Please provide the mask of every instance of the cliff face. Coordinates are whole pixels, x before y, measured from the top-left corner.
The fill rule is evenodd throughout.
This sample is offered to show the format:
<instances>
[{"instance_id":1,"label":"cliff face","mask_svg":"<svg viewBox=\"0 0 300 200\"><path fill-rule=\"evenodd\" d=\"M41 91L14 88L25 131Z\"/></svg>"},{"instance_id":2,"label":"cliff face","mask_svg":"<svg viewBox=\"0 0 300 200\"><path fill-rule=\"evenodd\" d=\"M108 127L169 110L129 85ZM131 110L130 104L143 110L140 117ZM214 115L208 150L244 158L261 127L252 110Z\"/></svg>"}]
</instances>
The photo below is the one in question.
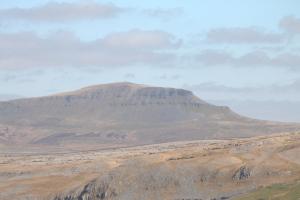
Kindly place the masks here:
<instances>
[{"instance_id":1,"label":"cliff face","mask_svg":"<svg viewBox=\"0 0 300 200\"><path fill-rule=\"evenodd\" d=\"M22 145L71 145L75 144L88 146L90 144L98 146L127 145L143 144L181 140L219 138L241 137L285 131L297 129L297 125L269 123L245 118L233 113L228 107L215 106L203 101L187 90L171 88L154 87L129 83L115 83L88 87L73 92L63 93L45 97L22 99L4 102L0 102L0 125L5 131L0 131L0 143L16 143Z\"/></svg>"},{"instance_id":2,"label":"cliff face","mask_svg":"<svg viewBox=\"0 0 300 200\"><path fill-rule=\"evenodd\" d=\"M134 120L135 123L144 122L148 120L157 121L169 121L186 120L188 116L195 112L203 110L202 115L205 115L221 113L223 108L210 105L196 97L189 91L181 89L153 87L149 87L145 86L126 83L95 86L86 88L73 92L45 97L19 100L1 103L0 106L1 117L2 121L27 118L29 120L40 120L44 118L70 118L83 120L87 119L102 120L115 120L128 122Z\"/></svg>"}]
</instances>

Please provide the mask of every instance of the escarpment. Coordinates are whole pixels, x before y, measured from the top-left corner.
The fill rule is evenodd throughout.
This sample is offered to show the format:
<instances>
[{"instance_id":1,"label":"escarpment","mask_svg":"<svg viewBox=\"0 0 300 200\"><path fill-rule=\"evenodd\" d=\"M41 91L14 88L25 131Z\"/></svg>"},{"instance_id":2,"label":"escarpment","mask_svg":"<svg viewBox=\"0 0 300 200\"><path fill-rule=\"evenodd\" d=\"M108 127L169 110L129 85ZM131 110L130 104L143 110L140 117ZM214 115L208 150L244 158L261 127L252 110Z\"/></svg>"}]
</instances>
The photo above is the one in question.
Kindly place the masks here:
<instances>
[{"instance_id":1,"label":"escarpment","mask_svg":"<svg viewBox=\"0 0 300 200\"><path fill-rule=\"evenodd\" d=\"M130 83L125 82L92 86L74 91L42 97L31 98L0 102L0 125L5 131L0 133L0 143L11 144L17 144L21 147L29 147L39 145L47 145L52 148L70 148L74 146L88 149L127 146L186 140L203 139L219 139L241 137L245 137L298 130L300 126L296 124L287 124L255 120L238 115L225 106L217 106L207 103L196 96L190 91L182 89L157 87Z\"/></svg>"}]
</instances>

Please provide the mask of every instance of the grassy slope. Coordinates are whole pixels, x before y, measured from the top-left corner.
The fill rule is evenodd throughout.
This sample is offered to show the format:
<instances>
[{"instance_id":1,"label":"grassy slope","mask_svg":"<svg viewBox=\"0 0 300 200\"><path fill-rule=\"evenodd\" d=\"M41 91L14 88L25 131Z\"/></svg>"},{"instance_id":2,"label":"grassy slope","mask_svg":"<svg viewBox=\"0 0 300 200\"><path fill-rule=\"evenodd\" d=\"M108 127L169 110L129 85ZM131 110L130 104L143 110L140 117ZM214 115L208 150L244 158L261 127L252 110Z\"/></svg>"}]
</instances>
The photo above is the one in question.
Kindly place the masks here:
<instances>
[{"instance_id":1,"label":"grassy slope","mask_svg":"<svg viewBox=\"0 0 300 200\"><path fill-rule=\"evenodd\" d=\"M269 186L261 188L255 191L243 196L237 198L234 200L300 200L300 182L296 182L298 183L290 184L276 184Z\"/></svg>"}]
</instances>

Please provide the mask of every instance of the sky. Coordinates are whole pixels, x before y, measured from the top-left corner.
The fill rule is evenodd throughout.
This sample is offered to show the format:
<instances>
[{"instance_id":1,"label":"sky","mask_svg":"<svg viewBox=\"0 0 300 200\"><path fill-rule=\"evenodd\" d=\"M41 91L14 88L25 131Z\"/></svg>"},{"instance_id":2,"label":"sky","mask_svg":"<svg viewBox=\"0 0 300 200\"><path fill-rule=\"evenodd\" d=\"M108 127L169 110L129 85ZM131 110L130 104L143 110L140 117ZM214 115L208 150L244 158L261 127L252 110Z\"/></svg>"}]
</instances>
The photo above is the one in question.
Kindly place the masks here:
<instances>
[{"instance_id":1,"label":"sky","mask_svg":"<svg viewBox=\"0 0 300 200\"><path fill-rule=\"evenodd\" d=\"M300 0L225 0L169 0L159 1L117 0L113 1L97 0L59 0L55 1L29 0L1 0L0 5L0 100L22 97L42 96L76 89L95 84L126 81L157 86L185 88L192 91L202 99L220 105L228 105L235 111L248 116L263 119L300 122L300 49Z\"/></svg>"}]
</instances>

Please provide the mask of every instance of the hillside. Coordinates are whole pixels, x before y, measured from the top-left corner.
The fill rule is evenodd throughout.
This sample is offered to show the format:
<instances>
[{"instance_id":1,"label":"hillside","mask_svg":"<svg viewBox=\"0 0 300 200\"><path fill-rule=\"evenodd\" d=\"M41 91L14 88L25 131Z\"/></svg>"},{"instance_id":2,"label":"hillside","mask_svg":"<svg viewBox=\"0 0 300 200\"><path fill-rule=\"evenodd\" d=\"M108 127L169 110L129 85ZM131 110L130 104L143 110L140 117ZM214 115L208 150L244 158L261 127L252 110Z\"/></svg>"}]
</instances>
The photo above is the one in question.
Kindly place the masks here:
<instances>
[{"instance_id":1,"label":"hillside","mask_svg":"<svg viewBox=\"0 0 300 200\"><path fill-rule=\"evenodd\" d=\"M227 107L212 105L198 98L190 91L172 88L155 87L130 83L120 83L106 84L87 87L76 91L35 98L29 98L0 102L0 144L8 146L16 145L20 148L25 147L62 148L69 149L78 148L83 149L116 147L176 141L200 139L219 139L241 137L246 137L299 130L299 124L279 123L255 120L241 116L233 112Z\"/></svg>"},{"instance_id":2,"label":"hillside","mask_svg":"<svg viewBox=\"0 0 300 200\"><path fill-rule=\"evenodd\" d=\"M16 154L0 154L0 199L5 200L41 199L46 200L81 200L85 199L96 200L145 200L162 199L166 200L183 199L222 200L230 199L247 200L267 199L294 200L299 199L300 161L299 155L300 151L300 133L295 133L231 140L202 140L167 143L109 150L86 151L65 153L33 154L22 153Z\"/></svg>"}]
</instances>

